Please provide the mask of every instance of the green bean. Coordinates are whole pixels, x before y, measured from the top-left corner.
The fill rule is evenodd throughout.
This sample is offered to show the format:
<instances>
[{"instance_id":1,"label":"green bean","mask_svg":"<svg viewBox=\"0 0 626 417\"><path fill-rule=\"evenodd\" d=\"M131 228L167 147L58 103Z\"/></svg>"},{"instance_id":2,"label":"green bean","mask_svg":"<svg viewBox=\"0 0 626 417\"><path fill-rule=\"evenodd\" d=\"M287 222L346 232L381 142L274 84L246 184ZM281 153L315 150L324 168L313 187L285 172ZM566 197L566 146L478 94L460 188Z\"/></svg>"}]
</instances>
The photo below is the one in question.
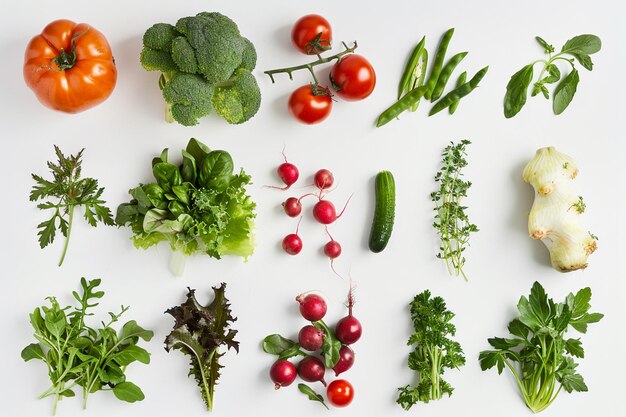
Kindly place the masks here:
<instances>
[{"instance_id":1,"label":"green bean","mask_svg":"<svg viewBox=\"0 0 626 417\"><path fill-rule=\"evenodd\" d=\"M424 96L426 99L430 99L432 92L436 85L443 66L444 61L446 52L451 39L454 32L454 27L445 32L441 40L437 50L430 75L426 84L428 89Z\"/></svg>"},{"instance_id":2,"label":"green bean","mask_svg":"<svg viewBox=\"0 0 626 417\"><path fill-rule=\"evenodd\" d=\"M466 71L465 71L460 74L460 75L457 80L456 87L459 87L466 82L467 75ZM459 104L460 100L456 100L456 101L452 103L449 107L449 113L450 115L454 114Z\"/></svg>"},{"instance_id":3,"label":"green bean","mask_svg":"<svg viewBox=\"0 0 626 417\"><path fill-rule=\"evenodd\" d=\"M418 61L418 64L414 72L415 77L409 91L417 87L424 85L424 81L426 73L427 66L428 60L428 51L424 48L420 57L420 61ZM417 100L411 107L410 111L415 112L419 105L420 100Z\"/></svg>"},{"instance_id":4,"label":"green bean","mask_svg":"<svg viewBox=\"0 0 626 417\"><path fill-rule=\"evenodd\" d=\"M411 86L414 83L410 82L415 78L414 74L416 67L424 49L425 41L425 35L416 46L413 51L409 60L406 66L402 77L399 85L398 94L398 99L400 99L404 94L412 89Z\"/></svg>"},{"instance_id":5,"label":"green bean","mask_svg":"<svg viewBox=\"0 0 626 417\"><path fill-rule=\"evenodd\" d=\"M400 114L405 111L409 109L414 103L419 101L423 96L426 90L426 86L422 86L415 88L405 95L402 98L387 109L380 115L375 126L380 127L384 125L395 118Z\"/></svg>"},{"instance_id":6,"label":"green bean","mask_svg":"<svg viewBox=\"0 0 626 417\"><path fill-rule=\"evenodd\" d=\"M434 105L429 113L429 117L448 107L458 100L466 96L474 90L487 72L489 67L487 66L482 69L475 74L470 81L465 83L451 91Z\"/></svg>"},{"instance_id":7,"label":"green bean","mask_svg":"<svg viewBox=\"0 0 626 417\"><path fill-rule=\"evenodd\" d=\"M467 52L463 52L455 55L448 61L441 71L437 81L436 85L433 90L431 97L431 102L434 102L441 97L442 94L449 79L457 65L462 61L467 54Z\"/></svg>"}]
</instances>

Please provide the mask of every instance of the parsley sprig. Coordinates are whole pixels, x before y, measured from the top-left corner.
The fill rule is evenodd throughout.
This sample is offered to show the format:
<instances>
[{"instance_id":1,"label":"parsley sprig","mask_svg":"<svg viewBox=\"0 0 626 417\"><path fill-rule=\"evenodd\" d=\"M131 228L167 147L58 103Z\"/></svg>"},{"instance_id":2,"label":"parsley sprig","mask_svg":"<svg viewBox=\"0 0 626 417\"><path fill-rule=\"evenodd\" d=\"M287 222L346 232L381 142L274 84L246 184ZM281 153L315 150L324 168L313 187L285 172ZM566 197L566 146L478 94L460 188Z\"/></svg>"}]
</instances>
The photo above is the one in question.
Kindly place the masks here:
<instances>
[{"instance_id":1,"label":"parsley sprig","mask_svg":"<svg viewBox=\"0 0 626 417\"><path fill-rule=\"evenodd\" d=\"M462 205L462 199L466 197L468 190L471 186L471 182L462 180L463 175L461 171L468 164L466 158L466 146L472 143L468 140L463 140L456 145L453 141L444 150L442 157L442 167L435 177L435 181L440 184L440 189L430 194L432 201L436 203L434 209L437 213L433 225L439 236L441 243L437 258L445 260L449 273L455 272L457 276L462 275L466 281L467 277L463 270L465 259L463 253L469 244L470 234L479 231L476 225L471 223L465 211L467 207Z\"/></svg>"},{"instance_id":2,"label":"parsley sprig","mask_svg":"<svg viewBox=\"0 0 626 417\"><path fill-rule=\"evenodd\" d=\"M53 210L52 217L37 226L40 245L42 249L54 241L57 229L66 237L64 248L58 265L61 266L66 255L72 228L74 211L76 206L83 206L85 211L84 217L91 226L96 227L99 221L109 226L114 224L110 209L103 205L107 202L101 199L104 188L98 186L98 180L91 178L80 178L83 149L75 155L65 156L58 146L54 145L55 152L58 159L57 164L48 161L47 165L53 175L53 180L49 181L38 175L31 174L36 183L32 188L30 195L30 201L46 200L36 205L41 210Z\"/></svg>"}]
</instances>

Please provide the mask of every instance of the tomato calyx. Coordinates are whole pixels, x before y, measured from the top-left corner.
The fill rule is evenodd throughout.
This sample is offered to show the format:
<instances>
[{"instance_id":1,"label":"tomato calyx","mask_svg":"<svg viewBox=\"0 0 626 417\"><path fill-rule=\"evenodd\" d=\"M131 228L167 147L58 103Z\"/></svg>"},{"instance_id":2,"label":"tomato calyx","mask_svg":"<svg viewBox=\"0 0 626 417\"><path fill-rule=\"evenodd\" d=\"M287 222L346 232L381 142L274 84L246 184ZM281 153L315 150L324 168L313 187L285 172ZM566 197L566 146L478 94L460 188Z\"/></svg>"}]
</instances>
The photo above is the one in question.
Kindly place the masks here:
<instances>
[{"instance_id":1,"label":"tomato calyx","mask_svg":"<svg viewBox=\"0 0 626 417\"><path fill-rule=\"evenodd\" d=\"M81 32L74 35L71 40L71 49L67 52L63 47L60 52L59 55L52 59L52 60L58 67L62 71L71 69L75 66L77 58L76 51L75 40L85 32Z\"/></svg>"},{"instance_id":2,"label":"tomato calyx","mask_svg":"<svg viewBox=\"0 0 626 417\"><path fill-rule=\"evenodd\" d=\"M341 85L337 83L334 79L332 75L332 73L329 74L329 79L331 83L332 88L336 91L340 91L344 88L346 81L344 81Z\"/></svg>"},{"instance_id":3,"label":"tomato calyx","mask_svg":"<svg viewBox=\"0 0 626 417\"><path fill-rule=\"evenodd\" d=\"M314 39L306 44L306 55L317 55L319 56L322 52L327 51L331 49L331 44L329 40L325 39L321 39L323 32L319 32Z\"/></svg>"},{"instance_id":4,"label":"tomato calyx","mask_svg":"<svg viewBox=\"0 0 626 417\"><path fill-rule=\"evenodd\" d=\"M324 87L315 82L311 84L311 92L313 96L330 96L332 100L333 95L329 87Z\"/></svg>"}]
</instances>

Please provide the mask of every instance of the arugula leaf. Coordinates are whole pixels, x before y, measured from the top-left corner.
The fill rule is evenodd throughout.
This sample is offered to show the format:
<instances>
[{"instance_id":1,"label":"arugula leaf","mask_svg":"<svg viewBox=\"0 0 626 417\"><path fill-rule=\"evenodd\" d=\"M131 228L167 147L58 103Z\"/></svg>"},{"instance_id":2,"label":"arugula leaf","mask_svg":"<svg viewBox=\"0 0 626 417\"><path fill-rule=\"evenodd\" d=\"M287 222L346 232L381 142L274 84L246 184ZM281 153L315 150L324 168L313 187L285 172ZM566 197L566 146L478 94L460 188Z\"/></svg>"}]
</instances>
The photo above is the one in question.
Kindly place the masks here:
<instances>
[{"instance_id":1,"label":"arugula leaf","mask_svg":"<svg viewBox=\"0 0 626 417\"><path fill-rule=\"evenodd\" d=\"M206 306L200 305L195 296L195 290L188 288L187 300L181 305L169 309L165 312L175 318L174 330L165 338L165 348L168 352L173 349L180 350L183 354L191 356L191 368L188 375L193 375L201 390L202 396L209 411L213 408L213 398L216 384L219 378L221 366L218 359L225 354L219 350L223 347L239 352L239 342L234 340L237 331L230 328L231 324L236 320L231 313L229 301L225 296L226 283L222 283L220 287L212 287L214 298L212 302Z\"/></svg>"},{"instance_id":2,"label":"arugula leaf","mask_svg":"<svg viewBox=\"0 0 626 417\"><path fill-rule=\"evenodd\" d=\"M131 403L143 400L145 396L141 389L132 382L125 381L116 385L112 390L114 394L118 399Z\"/></svg>"},{"instance_id":3,"label":"arugula leaf","mask_svg":"<svg viewBox=\"0 0 626 417\"><path fill-rule=\"evenodd\" d=\"M448 335L455 336L456 327L450 322L455 315L447 309L445 302L441 297L431 297L430 291L426 290L415 296L410 306L412 323L415 331L408 341L408 346L417 345L409 355L408 362L409 368L417 372L418 382L415 386L408 385L398 388L399 394L396 402L406 410L421 401L425 403L442 398L444 394L452 395L453 388L441 378L446 368L457 369L465 364L464 354L459 343L448 338Z\"/></svg>"},{"instance_id":4,"label":"arugula leaf","mask_svg":"<svg viewBox=\"0 0 626 417\"><path fill-rule=\"evenodd\" d=\"M60 259L59 266L63 263L67 252L75 207L83 206L85 211L84 216L89 225L96 227L99 222L109 226L114 224L110 210L105 205L105 201L101 199L104 189L98 187L98 181L92 178L80 178L83 149L75 155L65 156L58 146L54 145L55 152L58 159L57 163L48 162L47 164L54 177L54 181L49 181L38 175L31 174L35 184L32 188L29 197L30 201L47 200L36 205L41 210L53 210L52 217L38 224L38 241L42 249L54 242L57 228L66 238L65 245Z\"/></svg>"},{"instance_id":5,"label":"arugula leaf","mask_svg":"<svg viewBox=\"0 0 626 417\"><path fill-rule=\"evenodd\" d=\"M299 391L304 394L307 395L310 400L319 402L328 410L330 410L328 406L326 404L324 400L323 396L315 392L312 388L305 384L299 382L298 387Z\"/></svg>"}]
</instances>

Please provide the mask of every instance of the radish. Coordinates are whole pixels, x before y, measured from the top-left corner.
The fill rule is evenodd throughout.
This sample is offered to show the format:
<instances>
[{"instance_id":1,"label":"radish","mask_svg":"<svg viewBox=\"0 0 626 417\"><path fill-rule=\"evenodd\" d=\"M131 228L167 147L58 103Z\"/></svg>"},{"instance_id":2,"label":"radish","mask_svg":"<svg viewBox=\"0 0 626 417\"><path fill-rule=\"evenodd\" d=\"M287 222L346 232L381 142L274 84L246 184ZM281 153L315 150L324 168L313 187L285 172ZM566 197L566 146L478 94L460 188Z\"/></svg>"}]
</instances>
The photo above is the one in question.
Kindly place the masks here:
<instances>
[{"instance_id":1,"label":"radish","mask_svg":"<svg viewBox=\"0 0 626 417\"><path fill-rule=\"evenodd\" d=\"M332 368L335 372L335 376L337 376L351 368L354 362L354 352L348 345L343 345L340 350L339 353L340 358L336 365Z\"/></svg>"},{"instance_id":2,"label":"radish","mask_svg":"<svg viewBox=\"0 0 626 417\"><path fill-rule=\"evenodd\" d=\"M270 369L270 376L271 380L275 383L275 389L277 390L281 387L289 386L295 380L297 375L296 368L292 363L285 359L279 359L274 363Z\"/></svg>"},{"instance_id":3,"label":"radish","mask_svg":"<svg viewBox=\"0 0 626 417\"><path fill-rule=\"evenodd\" d=\"M324 379L325 369L324 363L316 357L311 356L307 356L299 362L297 369L297 373L304 381L311 382L315 382L319 381L325 386L327 385Z\"/></svg>"},{"instance_id":4,"label":"radish","mask_svg":"<svg viewBox=\"0 0 626 417\"><path fill-rule=\"evenodd\" d=\"M285 187L269 186L265 187L278 189L282 190L286 190L298 180L299 176L299 170L295 165L288 162L283 148L282 154L285 161L277 169L277 173L280 179L285 183Z\"/></svg>"},{"instance_id":5,"label":"radish","mask_svg":"<svg viewBox=\"0 0 626 417\"><path fill-rule=\"evenodd\" d=\"M282 203L285 213L290 217L296 217L300 215L302 210L302 205L300 199L293 197L289 197L286 201Z\"/></svg>"},{"instance_id":6,"label":"radish","mask_svg":"<svg viewBox=\"0 0 626 417\"><path fill-rule=\"evenodd\" d=\"M325 169L321 169L316 172L314 177L314 181L317 188L321 190L331 188L334 182L334 176L329 170Z\"/></svg>"},{"instance_id":7,"label":"radish","mask_svg":"<svg viewBox=\"0 0 626 417\"><path fill-rule=\"evenodd\" d=\"M308 295L301 294L296 297L296 301L300 304L299 309L302 316L307 320L313 322L321 320L325 315L327 311L327 305L324 299L320 296L316 294L306 294Z\"/></svg>"},{"instance_id":8,"label":"radish","mask_svg":"<svg viewBox=\"0 0 626 417\"><path fill-rule=\"evenodd\" d=\"M336 336L343 344L350 345L358 341L362 334L362 327L360 322L352 314L352 310L354 303L353 288L351 288L348 295L348 316L345 317L339 320L336 326L335 331Z\"/></svg>"},{"instance_id":9,"label":"radish","mask_svg":"<svg viewBox=\"0 0 626 417\"><path fill-rule=\"evenodd\" d=\"M303 349L309 351L315 351L321 349L324 339L324 333L319 329L312 325L307 325L302 327L298 335L298 342Z\"/></svg>"},{"instance_id":10,"label":"radish","mask_svg":"<svg viewBox=\"0 0 626 417\"><path fill-rule=\"evenodd\" d=\"M320 223L325 224L330 224L337 220L344 212L349 202L351 197L347 201L343 208L341 212L337 216L335 207L333 203L327 200L321 198L315 205L313 209L313 215L316 220Z\"/></svg>"},{"instance_id":11,"label":"radish","mask_svg":"<svg viewBox=\"0 0 626 417\"><path fill-rule=\"evenodd\" d=\"M334 268L334 260L341 255L342 251L341 245L335 240L329 232L326 226L326 232L331 240L324 245L324 254L331 259L331 269L337 276L341 277Z\"/></svg>"},{"instance_id":12,"label":"radish","mask_svg":"<svg viewBox=\"0 0 626 417\"><path fill-rule=\"evenodd\" d=\"M299 227L301 219L300 217L295 233L290 234L285 237L282 242L282 247L284 251L291 255L297 255L302 250L303 244L301 239L298 234Z\"/></svg>"}]
</instances>

